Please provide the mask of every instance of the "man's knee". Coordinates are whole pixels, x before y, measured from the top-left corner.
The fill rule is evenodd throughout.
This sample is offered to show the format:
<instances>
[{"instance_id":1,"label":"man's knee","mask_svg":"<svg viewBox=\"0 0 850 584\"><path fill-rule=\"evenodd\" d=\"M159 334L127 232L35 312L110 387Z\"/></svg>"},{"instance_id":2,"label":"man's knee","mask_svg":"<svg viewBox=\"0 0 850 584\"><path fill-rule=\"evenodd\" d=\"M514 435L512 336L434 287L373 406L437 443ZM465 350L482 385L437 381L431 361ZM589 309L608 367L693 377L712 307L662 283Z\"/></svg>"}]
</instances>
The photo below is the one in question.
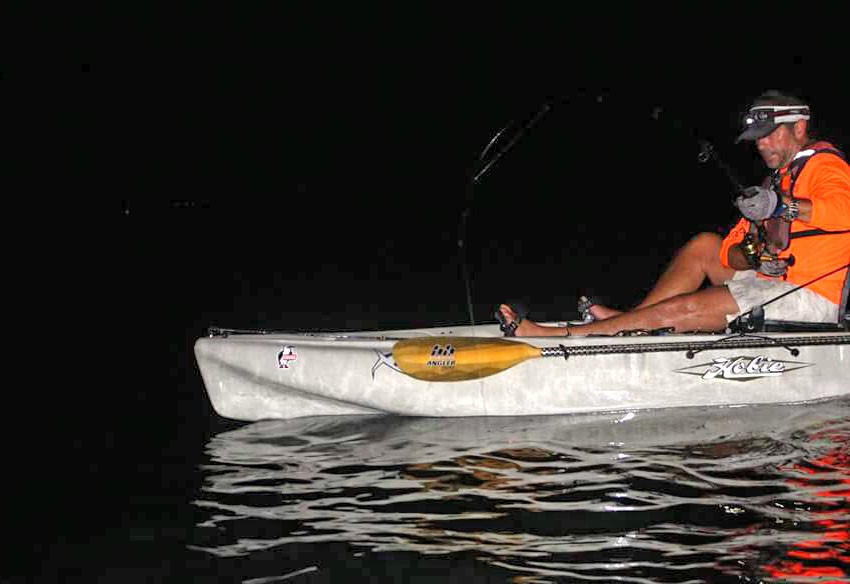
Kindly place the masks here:
<instances>
[{"instance_id":1,"label":"man's knee","mask_svg":"<svg viewBox=\"0 0 850 584\"><path fill-rule=\"evenodd\" d=\"M680 258L697 265L706 266L711 266L718 261L722 240L716 233L704 232L694 236L679 250L677 254Z\"/></svg>"},{"instance_id":2,"label":"man's knee","mask_svg":"<svg viewBox=\"0 0 850 584\"><path fill-rule=\"evenodd\" d=\"M718 234L709 232L702 232L692 237L686 245L686 247L701 255L718 255L722 243L722 239Z\"/></svg>"}]
</instances>

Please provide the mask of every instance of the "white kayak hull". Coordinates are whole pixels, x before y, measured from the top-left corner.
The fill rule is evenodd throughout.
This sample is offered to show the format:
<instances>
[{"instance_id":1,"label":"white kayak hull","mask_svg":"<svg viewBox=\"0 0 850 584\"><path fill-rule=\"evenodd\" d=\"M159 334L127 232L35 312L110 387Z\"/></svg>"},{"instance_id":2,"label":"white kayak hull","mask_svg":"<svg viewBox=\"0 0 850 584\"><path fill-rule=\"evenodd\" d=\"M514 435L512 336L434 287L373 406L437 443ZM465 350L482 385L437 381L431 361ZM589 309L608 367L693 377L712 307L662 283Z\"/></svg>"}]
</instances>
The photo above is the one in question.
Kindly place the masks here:
<instances>
[{"instance_id":1,"label":"white kayak hull","mask_svg":"<svg viewBox=\"0 0 850 584\"><path fill-rule=\"evenodd\" d=\"M227 334L199 338L195 344L195 356L210 400L216 412L226 418L248 421L322 415L373 414L438 417L519 416L657 409L661 408L796 403L833 398L850 393L850 335L845 332L777 333L729 337L725 335L673 335L626 337L555 337L510 339L540 348L562 347L567 356L530 359L477 379L454 381L419 380L403 372L394 361L393 349L402 338L432 337L436 347L446 339L502 337L496 324L474 327L461 327L315 334L303 333Z\"/></svg>"}]
</instances>

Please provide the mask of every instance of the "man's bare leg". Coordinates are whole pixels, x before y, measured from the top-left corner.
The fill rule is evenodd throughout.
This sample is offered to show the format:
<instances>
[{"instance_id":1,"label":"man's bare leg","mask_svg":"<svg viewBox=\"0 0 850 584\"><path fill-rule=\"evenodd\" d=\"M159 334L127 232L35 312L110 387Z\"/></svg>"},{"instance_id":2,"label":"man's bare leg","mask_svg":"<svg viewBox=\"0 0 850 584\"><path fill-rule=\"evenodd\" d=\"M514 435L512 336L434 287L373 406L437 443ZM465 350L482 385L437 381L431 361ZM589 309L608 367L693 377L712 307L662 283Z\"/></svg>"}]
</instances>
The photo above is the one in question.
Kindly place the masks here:
<instances>
[{"instance_id":1,"label":"man's bare leg","mask_svg":"<svg viewBox=\"0 0 850 584\"><path fill-rule=\"evenodd\" d=\"M699 289L706 278L716 287L733 277L735 271L722 265L719 257L722 238L716 234L707 232L696 235L677 252L648 295L633 310L644 308L682 294L693 292ZM589 310L597 320L604 320L618 315L622 312L603 305L594 305Z\"/></svg>"},{"instance_id":2,"label":"man's bare leg","mask_svg":"<svg viewBox=\"0 0 850 584\"><path fill-rule=\"evenodd\" d=\"M516 329L516 336L565 336L569 334L579 336L594 334L613 334L625 330L648 329L648 330L671 327L677 332L698 331L710 332L723 330L727 324L726 315L737 313L740 309L726 286L716 286L668 298L659 302L616 315L606 319L572 327L558 327L544 326L528 320L523 320ZM503 304L499 309L508 322L516 321L517 316L511 307Z\"/></svg>"}]
</instances>

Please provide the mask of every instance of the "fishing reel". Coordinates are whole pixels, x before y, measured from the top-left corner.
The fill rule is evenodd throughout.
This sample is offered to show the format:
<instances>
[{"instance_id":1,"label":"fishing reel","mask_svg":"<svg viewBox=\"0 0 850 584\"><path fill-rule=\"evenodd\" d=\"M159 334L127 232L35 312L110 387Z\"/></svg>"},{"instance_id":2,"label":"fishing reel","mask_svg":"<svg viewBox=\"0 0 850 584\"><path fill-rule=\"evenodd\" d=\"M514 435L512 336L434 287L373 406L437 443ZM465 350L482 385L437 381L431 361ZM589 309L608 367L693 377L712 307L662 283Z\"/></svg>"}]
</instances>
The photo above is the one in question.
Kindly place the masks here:
<instances>
[{"instance_id":1,"label":"fishing reel","mask_svg":"<svg viewBox=\"0 0 850 584\"><path fill-rule=\"evenodd\" d=\"M761 243L755 235L751 234L747 234L744 238L740 245L741 249L748 264L754 269L758 268L762 260L761 247Z\"/></svg>"}]
</instances>

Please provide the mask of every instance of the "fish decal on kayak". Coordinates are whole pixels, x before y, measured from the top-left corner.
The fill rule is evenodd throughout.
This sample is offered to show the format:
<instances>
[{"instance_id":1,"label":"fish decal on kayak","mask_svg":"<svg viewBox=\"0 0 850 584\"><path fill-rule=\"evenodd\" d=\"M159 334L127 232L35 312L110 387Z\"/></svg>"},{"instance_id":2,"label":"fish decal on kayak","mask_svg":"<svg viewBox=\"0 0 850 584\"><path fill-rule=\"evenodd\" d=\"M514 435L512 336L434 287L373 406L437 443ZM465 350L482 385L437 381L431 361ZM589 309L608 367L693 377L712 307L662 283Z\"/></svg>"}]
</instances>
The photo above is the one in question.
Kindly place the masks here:
<instances>
[{"instance_id":1,"label":"fish decal on kayak","mask_svg":"<svg viewBox=\"0 0 850 584\"><path fill-rule=\"evenodd\" d=\"M376 355L379 357L371 369L372 379L375 379L376 370L382 366L386 366L395 371L402 372L399 368L393 357L393 352L391 351L385 353L377 350L375 350Z\"/></svg>"},{"instance_id":2,"label":"fish decal on kayak","mask_svg":"<svg viewBox=\"0 0 850 584\"><path fill-rule=\"evenodd\" d=\"M290 364L297 360L297 356L296 347L289 345L285 345L282 350L278 352L277 356L278 368L284 369L288 369L292 366Z\"/></svg>"},{"instance_id":3,"label":"fish decal on kayak","mask_svg":"<svg viewBox=\"0 0 850 584\"><path fill-rule=\"evenodd\" d=\"M721 379L737 381L750 381L756 379L770 377L778 377L795 370L813 366L810 363L776 360L764 355L757 356L719 357L710 362L676 370L680 373L700 376L703 380Z\"/></svg>"}]
</instances>

